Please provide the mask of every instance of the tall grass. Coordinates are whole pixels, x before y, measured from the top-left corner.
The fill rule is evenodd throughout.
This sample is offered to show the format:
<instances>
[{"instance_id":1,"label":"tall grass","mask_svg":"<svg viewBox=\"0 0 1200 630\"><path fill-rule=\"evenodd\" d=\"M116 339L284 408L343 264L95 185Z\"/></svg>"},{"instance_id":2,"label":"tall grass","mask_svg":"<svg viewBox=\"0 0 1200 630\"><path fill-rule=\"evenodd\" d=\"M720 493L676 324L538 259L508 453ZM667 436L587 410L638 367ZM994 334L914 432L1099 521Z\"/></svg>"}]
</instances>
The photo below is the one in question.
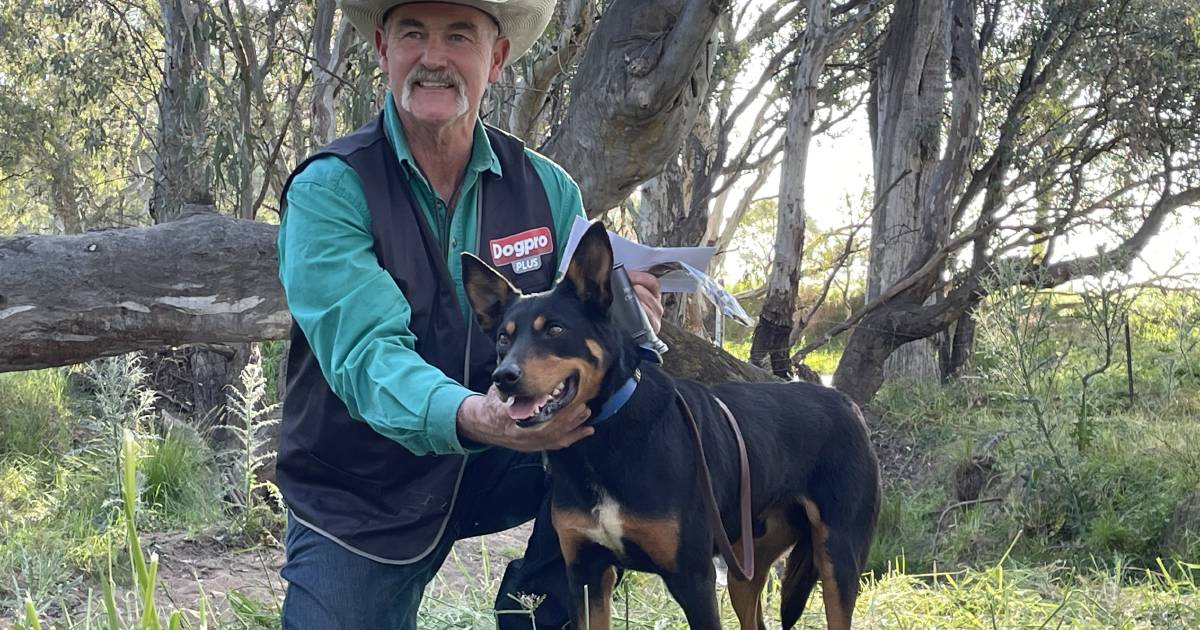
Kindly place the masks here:
<instances>
[{"instance_id":1,"label":"tall grass","mask_svg":"<svg viewBox=\"0 0 1200 630\"><path fill-rule=\"evenodd\" d=\"M133 435L142 456L132 461L138 466L139 499L146 507L142 520L153 527L201 527L220 520L220 486L211 467L211 457L202 440L184 425L165 425L153 414L154 393L146 387L140 361L136 355L99 360L85 367L80 379L88 388L85 397L67 401L63 396L64 370L53 371L56 377L36 376L49 383L43 398L54 413L68 409L58 421L71 438L54 452L35 456L19 453L0 453L0 619L19 609L23 598L29 597L40 605L52 605L57 616L79 605L87 588L110 564L110 550L125 543L120 527L124 500L118 459L125 431Z\"/></svg>"},{"instance_id":2,"label":"tall grass","mask_svg":"<svg viewBox=\"0 0 1200 630\"><path fill-rule=\"evenodd\" d=\"M1200 589L1196 588L1200 565L1178 562L1157 564L1153 569L1135 569L1122 565L1074 572L1060 565L1024 566L1001 554L1000 559L981 568L918 573L910 571L901 557L892 561L888 570L864 576L855 614L856 626L867 628L899 628L919 630L935 628L1200 628ZM466 584L436 582L429 589L418 619L418 628L492 628L491 600L499 581L476 572L474 581ZM657 577L628 571L617 588L613 608L613 629L687 629L685 616ZM767 627L779 627L781 580L773 568L762 600ZM798 628L825 629L824 609L819 585L811 596ZM723 627L736 628L738 623L723 587L718 594Z\"/></svg>"},{"instance_id":3,"label":"tall grass","mask_svg":"<svg viewBox=\"0 0 1200 630\"><path fill-rule=\"evenodd\" d=\"M73 424L72 419L67 412L64 371L59 369L43 370L0 374L0 458L9 455L22 455L46 459L58 456L70 450Z\"/></svg>"},{"instance_id":4,"label":"tall grass","mask_svg":"<svg viewBox=\"0 0 1200 630\"><path fill-rule=\"evenodd\" d=\"M131 606L123 610L117 603L116 586L113 579L111 556L105 574L101 576L103 616L94 618L86 616L79 627L69 621L67 628L103 628L107 630L134 627L144 630L176 630L183 627L183 614L177 609L163 615L156 601L158 558L154 553L148 559L142 551L136 523L136 508L139 496L138 471L138 443L132 431L125 429L122 434L119 464L121 495L121 513L136 595ZM42 627L37 608L31 597L27 595L24 601L24 623L17 628L38 629ZM207 628L207 606L203 599L199 604L199 627ZM91 609L91 597L89 593L88 608ZM166 626L161 620L165 617Z\"/></svg>"}]
</instances>

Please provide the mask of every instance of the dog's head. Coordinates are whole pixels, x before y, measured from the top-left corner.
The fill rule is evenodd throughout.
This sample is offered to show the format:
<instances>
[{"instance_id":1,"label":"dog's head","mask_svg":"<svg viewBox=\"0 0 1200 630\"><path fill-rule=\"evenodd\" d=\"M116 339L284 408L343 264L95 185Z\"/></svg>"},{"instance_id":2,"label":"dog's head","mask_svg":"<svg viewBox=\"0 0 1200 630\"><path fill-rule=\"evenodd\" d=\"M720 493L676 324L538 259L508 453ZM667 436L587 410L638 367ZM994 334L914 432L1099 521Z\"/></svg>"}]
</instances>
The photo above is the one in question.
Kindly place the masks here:
<instances>
[{"instance_id":1,"label":"dog's head","mask_svg":"<svg viewBox=\"0 0 1200 630\"><path fill-rule=\"evenodd\" d=\"M590 403L595 411L612 389L616 371L629 364L632 342L627 333L611 322L609 314L613 299L610 281L613 265L612 248L603 224L595 221L581 238L562 279L550 291L524 296L506 278L469 252L462 255L463 277L466 295L481 326L495 341L499 362L492 379L509 406L509 413L520 426L532 426L551 421L562 412Z\"/></svg>"}]
</instances>

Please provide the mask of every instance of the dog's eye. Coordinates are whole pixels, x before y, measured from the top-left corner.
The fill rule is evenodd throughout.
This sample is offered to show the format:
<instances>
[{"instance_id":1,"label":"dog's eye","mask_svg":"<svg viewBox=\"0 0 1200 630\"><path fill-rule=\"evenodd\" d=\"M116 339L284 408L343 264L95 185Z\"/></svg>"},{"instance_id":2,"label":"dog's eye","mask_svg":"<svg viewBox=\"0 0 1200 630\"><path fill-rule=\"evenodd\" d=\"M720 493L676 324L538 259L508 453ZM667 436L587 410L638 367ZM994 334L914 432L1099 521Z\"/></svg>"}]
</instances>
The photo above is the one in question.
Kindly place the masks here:
<instances>
[{"instance_id":1,"label":"dog's eye","mask_svg":"<svg viewBox=\"0 0 1200 630\"><path fill-rule=\"evenodd\" d=\"M546 329L546 334L551 337L555 337L561 334L565 330L560 326L555 324L550 326Z\"/></svg>"},{"instance_id":2,"label":"dog's eye","mask_svg":"<svg viewBox=\"0 0 1200 630\"><path fill-rule=\"evenodd\" d=\"M510 341L510 336L506 333L502 332L497 335L497 345L507 345Z\"/></svg>"}]
</instances>

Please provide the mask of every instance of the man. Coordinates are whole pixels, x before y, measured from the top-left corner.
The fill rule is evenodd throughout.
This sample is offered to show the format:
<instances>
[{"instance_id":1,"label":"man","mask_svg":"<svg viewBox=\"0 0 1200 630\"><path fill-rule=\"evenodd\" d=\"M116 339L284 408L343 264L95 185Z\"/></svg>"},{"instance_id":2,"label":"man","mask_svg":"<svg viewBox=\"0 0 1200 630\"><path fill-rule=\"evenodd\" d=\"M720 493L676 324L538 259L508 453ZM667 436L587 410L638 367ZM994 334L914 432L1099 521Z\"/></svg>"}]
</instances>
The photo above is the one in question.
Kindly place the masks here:
<instances>
[{"instance_id":1,"label":"man","mask_svg":"<svg viewBox=\"0 0 1200 630\"><path fill-rule=\"evenodd\" d=\"M496 351L471 317L461 284L460 251L474 251L498 267L523 291L548 289L572 223L582 212L580 191L563 170L511 137L481 124L477 114L485 89L511 61L528 51L553 14L553 0L406 2L402 0L341 0L341 7L361 33L373 41L390 89L378 119L329 145L299 166L285 187L279 244L280 276L294 320L277 473L289 510L284 577L289 583L283 609L283 628L414 628L421 595L457 539L503 530L538 516L524 559L509 564L497 600L497 610L521 609L514 594L546 595L535 615L538 627L561 627L568 619L565 569L549 518L545 476L539 452L564 447L591 434L585 414L532 429L517 428L489 384ZM662 313L656 280L644 273L632 278L655 327ZM529 628L528 615L501 614L500 626Z\"/></svg>"}]
</instances>

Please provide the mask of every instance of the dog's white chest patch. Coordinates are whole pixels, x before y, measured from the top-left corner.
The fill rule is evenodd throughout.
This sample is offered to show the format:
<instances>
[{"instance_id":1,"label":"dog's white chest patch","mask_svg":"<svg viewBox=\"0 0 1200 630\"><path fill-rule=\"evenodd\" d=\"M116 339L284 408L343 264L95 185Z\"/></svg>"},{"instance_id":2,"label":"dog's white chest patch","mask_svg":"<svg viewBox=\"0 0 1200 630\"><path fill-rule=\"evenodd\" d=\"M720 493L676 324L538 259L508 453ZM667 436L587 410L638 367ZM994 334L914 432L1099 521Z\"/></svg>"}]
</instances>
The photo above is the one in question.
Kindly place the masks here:
<instances>
[{"instance_id":1,"label":"dog's white chest patch","mask_svg":"<svg viewBox=\"0 0 1200 630\"><path fill-rule=\"evenodd\" d=\"M591 540L613 551L619 555L623 555L624 551L622 539L624 535L624 529L621 517L621 508L619 504L605 493L601 493L599 504L592 508L592 514L595 520L595 526L584 531L583 534Z\"/></svg>"}]
</instances>

